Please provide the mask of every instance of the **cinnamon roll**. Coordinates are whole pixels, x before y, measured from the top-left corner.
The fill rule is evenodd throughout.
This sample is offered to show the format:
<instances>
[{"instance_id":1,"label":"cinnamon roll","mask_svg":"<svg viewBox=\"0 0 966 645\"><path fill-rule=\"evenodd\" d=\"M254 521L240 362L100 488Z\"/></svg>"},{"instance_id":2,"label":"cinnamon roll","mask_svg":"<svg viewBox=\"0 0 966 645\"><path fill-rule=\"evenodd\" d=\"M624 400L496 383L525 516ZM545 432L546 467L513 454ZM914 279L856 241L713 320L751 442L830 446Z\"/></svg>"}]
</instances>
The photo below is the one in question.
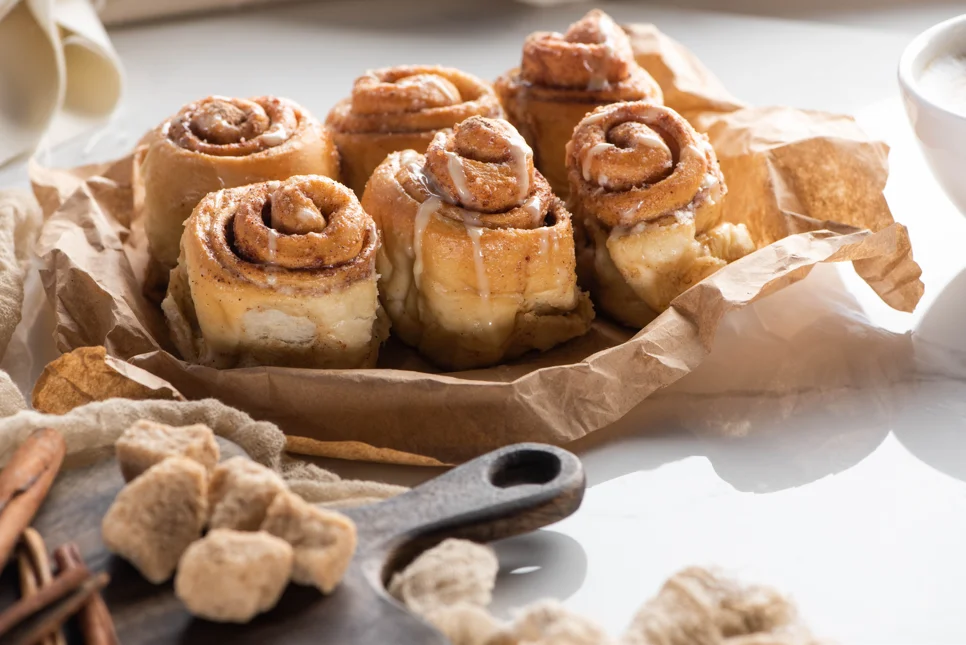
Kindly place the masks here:
<instances>
[{"instance_id":1,"label":"cinnamon roll","mask_svg":"<svg viewBox=\"0 0 966 645\"><path fill-rule=\"evenodd\" d=\"M601 105L624 101L647 100L657 103L662 101L661 89L651 76L636 63L627 34L606 14L599 10L592 10L563 34L552 32L534 32L524 42L521 67L510 71L496 81L495 88L509 119L520 131L534 150L536 164L558 195L565 197L569 188L565 164L565 146L572 136L574 128L586 114Z\"/></svg>"},{"instance_id":2,"label":"cinnamon roll","mask_svg":"<svg viewBox=\"0 0 966 645\"><path fill-rule=\"evenodd\" d=\"M371 173L390 153L410 149L423 153L437 132L449 129L470 116L503 117L503 111L490 85L474 76L455 69L437 66L399 66L366 72L354 82L351 96L339 102L329 113L327 120L342 156L342 181L361 196Z\"/></svg>"},{"instance_id":3,"label":"cinnamon roll","mask_svg":"<svg viewBox=\"0 0 966 645\"><path fill-rule=\"evenodd\" d=\"M294 175L311 174L336 177L339 169L338 153L331 138L316 119L303 108L289 100L272 97L245 99L212 96L187 105L149 134L137 165L136 189L139 195L154 273L151 277L162 285L167 283L167 272L176 266L184 222L204 196L213 191L269 180L282 180ZM147 290L156 285L147 284Z\"/></svg>"},{"instance_id":4,"label":"cinnamon roll","mask_svg":"<svg viewBox=\"0 0 966 645\"><path fill-rule=\"evenodd\" d=\"M588 296L577 287L573 233L570 214L533 165L531 148L507 121L472 116L448 133L437 133L424 156L411 150L392 154L375 170L361 201L379 225L384 245L378 256L381 298L394 326L394 334L442 367L455 370L487 366L519 356L532 349L545 350L587 332L594 314Z\"/></svg>"},{"instance_id":5,"label":"cinnamon roll","mask_svg":"<svg viewBox=\"0 0 966 645\"><path fill-rule=\"evenodd\" d=\"M578 230L578 268L582 283L589 286L597 305L613 317L630 326L641 327L666 308L677 295L720 268L756 249L744 224L721 223L719 203L727 190L714 151L705 135L697 133L687 121L671 109L641 101L600 107L581 121L567 147L567 163L571 200Z\"/></svg>"},{"instance_id":6,"label":"cinnamon roll","mask_svg":"<svg viewBox=\"0 0 966 645\"><path fill-rule=\"evenodd\" d=\"M162 305L175 345L186 360L218 368L269 365L324 368L374 367L378 348L389 332L378 302L375 262L378 236L374 221L363 210L354 194L345 186L322 176L296 176L284 181L265 182L211 193L200 202L186 223L178 266L172 271L168 292Z\"/></svg>"}]
</instances>

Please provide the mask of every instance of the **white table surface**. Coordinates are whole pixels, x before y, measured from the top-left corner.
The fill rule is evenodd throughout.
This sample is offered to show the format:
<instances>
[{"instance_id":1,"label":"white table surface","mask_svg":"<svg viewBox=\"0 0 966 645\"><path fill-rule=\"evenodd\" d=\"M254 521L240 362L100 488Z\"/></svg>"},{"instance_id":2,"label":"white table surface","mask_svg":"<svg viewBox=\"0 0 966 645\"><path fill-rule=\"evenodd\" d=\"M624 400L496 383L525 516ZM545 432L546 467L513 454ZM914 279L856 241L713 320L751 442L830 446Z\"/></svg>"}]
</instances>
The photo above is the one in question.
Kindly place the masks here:
<instances>
[{"instance_id":1,"label":"white table surface","mask_svg":"<svg viewBox=\"0 0 966 645\"><path fill-rule=\"evenodd\" d=\"M896 61L909 36L900 29L882 30L606 3L602 6L622 21L653 21L702 57L734 93L745 100L853 113L867 130L891 143L892 175L886 192L897 219L909 226L928 292L915 315L899 314L882 305L848 268L821 267L803 282L727 319L709 359L698 371L650 399L614 427L599 432L575 446L586 463L590 486L583 507L572 517L546 530L497 545L503 567L494 604L498 612L549 595L620 633L638 606L675 570L691 564L717 565L790 592L817 633L854 645L966 643L966 422L966 273L966 225L930 177L903 116L894 79ZM492 78L517 62L523 37L535 28L561 29L586 10L586 4L537 9L504 2L448 3L425 0L412 3L327 2L115 30L111 36L127 68L127 94L109 135L86 136L41 157L63 166L118 156L145 130L189 100L213 93L229 95L279 94L301 102L322 117L364 68L408 62L441 62ZM43 314L28 332L30 351L15 347L3 364L26 389L51 353L49 315ZM434 473L427 470L325 462L346 475L415 483ZM0 171L0 185L25 182L22 166ZM31 307L42 304L35 277L31 281Z\"/></svg>"}]
</instances>

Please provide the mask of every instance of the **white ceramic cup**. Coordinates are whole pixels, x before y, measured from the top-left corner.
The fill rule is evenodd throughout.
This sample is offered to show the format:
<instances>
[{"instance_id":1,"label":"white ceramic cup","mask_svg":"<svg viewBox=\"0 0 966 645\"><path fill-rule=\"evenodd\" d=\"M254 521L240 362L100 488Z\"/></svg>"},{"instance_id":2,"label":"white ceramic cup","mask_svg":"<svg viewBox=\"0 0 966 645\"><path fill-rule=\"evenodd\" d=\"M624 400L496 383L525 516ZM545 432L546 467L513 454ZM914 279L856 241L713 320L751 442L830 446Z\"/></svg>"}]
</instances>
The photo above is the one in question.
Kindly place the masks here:
<instances>
[{"instance_id":1,"label":"white ceramic cup","mask_svg":"<svg viewBox=\"0 0 966 645\"><path fill-rule=\"evenodd\" d=\"M920 81L926 67L937 58L944 55L966 55L966 14L934 26L916 37L908 46L901 57L898 74L900 87L906 111L931 170L950 198L962 213L966 216L966 115L958 114L936 102L923 93Z\"/></svg>"}]
</instances>

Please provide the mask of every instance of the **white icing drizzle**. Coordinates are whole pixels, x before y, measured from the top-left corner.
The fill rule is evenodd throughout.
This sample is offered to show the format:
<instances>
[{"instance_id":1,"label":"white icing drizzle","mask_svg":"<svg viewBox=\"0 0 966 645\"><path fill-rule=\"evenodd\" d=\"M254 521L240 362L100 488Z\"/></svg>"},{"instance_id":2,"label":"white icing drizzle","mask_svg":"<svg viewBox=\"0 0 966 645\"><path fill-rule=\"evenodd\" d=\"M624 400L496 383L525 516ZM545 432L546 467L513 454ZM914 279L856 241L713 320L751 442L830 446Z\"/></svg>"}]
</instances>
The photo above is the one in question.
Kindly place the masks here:
<instances>
[{"instance_id":1,"label":"white icing drizzle","mask_svg":"<svg viewBox=\"0 0 966 645\"><path fill-rule=\"evenodd\" d=\"M318 218L319 215L320 214L307 207L301 207L295 214L296 218L300 223L304 224L312 222Z\"/></svg>"},{"instance_id":2,"label":"white icing drizzle","mask_svg":"<svg viewBox=\"0 0 966 645\"><path fill-rule=\"evenodd\" d=\"M600 43L604 48L607 54L607 58L612 58L615 52L614 41L614 31L617 25L607 16L605 15L600 18L599 25L604 39ZM591 69L588 65L586 60L584 60L584 66L591 74L587 89L590 91L599 91L608 88L610 84L605 74L601 73L600 69Z\"/></svg>"},{"instance_id":3,"label":"white icing drizzle","mask_svg":"<svg viewBox=\"0 0 966 645\"><path fill-rule=\"evenodd\" d=\"M590 115L585 117L582 122L587 125L591 125L597 123L602 120L608 117L609 113L606 111L602 111L599 113Z\"/></svg>"},{"instance_id":4,"label":"white icing drizzle","mask_svg":"<svg viewBox=\"0 0 966 645\"><path fill-rule=\"evenodd\" d=\"M269 194L269 199L271 202L281 183L276 180L274 181L269 181L266 186ZM279 228L274 207L269 208L270 219L269 224L274 233Z\"/></svg>"},{"instance_id":5,"label":"white icing drizzle","mask_svg":"<svg viewBox=\"0 0 966 645\"><path fill-rule=\"evenodd\" d=\"M443 202L439 197L431 196L419 206L413 225L413 241L412 246L414 259L413 270L414 281L418 291L421 286L421 277L423 270L422 245L423 235L432 215L436 213L443 204Z\"/></svg>"},{"instance_id":6,"label":"white icing drizzle","mask_svg":"<svg viewBox=\"0 0 966 645\"><path fill-rule=\"evenodd\" d=\"M625 222L632 221L635 215L639 212L643 205L644 201L642 200L635 206L631 206L624 210L621 216L621 220Z\"/></svg>"},{"instance_id":7,"label":"white icing drizzle","mask_svg":"<svg viewBox=\"0 0 966 645\"><path fill-rule=\"evenodd\" d=\"M430 75L426 77L427 82L436 87L438 90L455 103L460 102L462 99L457 89L450 83L443 82L445 79L435 75Z\"/></svg>"},{"instance_id":8,"label":"white icing drizzle","mask_svg":"<svg viewBox=\"0 0 966 645\"><path fill-rule=\"evenodd\" d=\"M268 260L270 264L275 264L277 256L277 250L278 234L276 230L272 228L268 228Z\"/></svg>"},{"instance_id":9,"label":"white icing drizzle","mask_svg":"<svg viewBox=\"0 0 966 645\"><path fill-rule=\"evenodd\" d=\"M515 167L519 186L518 199L523 200L529 192L530 187L529 176L529 167L527 161L527 155L530 149L525 140L519 133L514 133L508 140L510 150L511 158Z\"/></svg>"},{"instance_id":10,"label":"white icing drizzle","mask_svg":"<svg viewBox=\"0 0 966 645\"><path fill-rule=\"evenodd\" d=\"M634 235L642 233L651 228L659 228L666 225L663 217L656 219L643 221L631 224L627 224L613 228L610 235L615 236ZM674 217L676 223L681 224L687 224L694 220L694 203L668 214Z\"/></svg>"},{"instance_id":11,"label":"white icing drizzle","mask_svg":"<svg viewBox=\"0 0 966 645\"><path fill-rule=\"evenodd\" d=\"M649 129L647 131L635 130L632 137L633 143L640 146L662 149L670 154L670 150L665 141L658 135Z\"/></svg>"},{"instance_id":12,"label":"white icing drizzle","mask_svg":"<svg viewBox=\"0 0 966 645\"><path fill-rule=\"evenodd\" d=\"M268 266L266 267L267 279L268 284L274 286L276 283L276 278L275 274L277 253L277 246L278 234L276 230L272 228L268 228Z\"/></svg>"},{"instance_id":13,"label":"white icing drizzle","mask_svg":"<svg viewBox=\"0 0 966 645\"><path fill-rule=\"evenodd\" d=\"M550 238L552 233L552 228L545 227L541 229L540 238L539 253L542 255L546 255L549 249Z\"/></svg>"},{"instance_id":14,"label":"white icing drizzle","mask_svg":"<svg viewBox=\"0 0 966 645\"><path fill-rule=\"evenodd\" d=\"M473 200L473 196L468 187L465 173L462 164L461 158L457 153L446 151L447 161L447 169L452 181L456 188L460 201L465 204L470 204Z\"/></svg>"},{"instance_id":15,"label":"white icing drizzle","mask_svg":"<svg viewBox=\"0 0 966 645\"><path fill-rule=\"evenodd\" d=\"M640 146L661 149L671 156L671 152L665 141L656 133L636 131L633 136L633 143ZM582 174L584 181L591 181L591 166L596 157L613 144L603 142L594 145L584 153L581 164ZM605 175L600 175L598 184L606 188L609 178ZM586 122L595 122L604 116L604 113L587 118Z\"/></svg>"},{"instance_id":16,"label":"white icing drizzle","mask_svg":"<svg viewBox=\"0 0 966 645\"><path fill-rule=\"evenodd\" d=\"M472 226L481 227L485 226L484 222L480 219L480 213L461 208L456 207L465 226Z\"/></svg>"},{"instance_id":17,"label":"white icing drizzle","mask_svg":"<svg viewBox=\"0 0 966 645\"><path fill-rule=\"evenodd\" d=\"M411 149L407 149L399 153L399 161L400 165L405 166L409 166L415 163L419 156L417 152Z\"/></svg>"},{"instance_id":18,"label":"white icing drizzle","mask_svg":"<svg viewBox=\"0 0 966 645\"><path fill-rule=\"evenodd\" d=\"M684 149L700 156L706 156L712 154L714 151L709 141L705 137L697 136L694 144L690 144Z\"/></svg>"},{"instance_id":19,"label":"white icing drizzle","mask_svg":"<svg viewBox=\"0 0 966 645\"><path fill-rule=\"evenodd\" d=\"M591 166L596 157L605 150L613 145L609 143L603 142L604 143L599 143L586 150L582 159L582 174L584 181L591 181Z\"/></svg>"},{"instance_id":20,"label":"white icing drizzle","mask_svg":"<svg viewBox=\"0 0 966 645\"><path fill-rule=\"evenodd\" d=\"M479 294L483 300L489 303L490 297L490 288L485 266L481 240L482 235L485 229L481 227L467 225L465 228L473 247L475 269ZM491 319L487 325L491 327L493 323Z\"/></svg>"},{"instance_id":21,"label":"white icing drizzle","mask_svg":"<svg viewBox=\"0 0 966 645\"><path fill-rule=\"evenodd\" d=\"M160 132L162 137L168 137L171 127L171 121L169 120L162 125Z\"/></svg>"},{"instance_id":22,"label":"white icing drizzle","mask_svg":"<svg viewBox=\"0 0 966 645\"><path fill-rule=\"evenodd\" d=\"M555 271L555 275L558 284L565 284L570 281L571 275L566 270L563 262L554 262ZM552 243L551 248L552 257L556 257L559 253L559 249L560 241L559 236L551 234Z\"/></svg>"},{"instance_id":23,"label":"white icing drizzle","mask_svg":"<svg viewBox=\"0 0 966 645\"><path fill-rule=\"evenodd\" d=\"M532 223L538 226L541 222L543 214L542 202L538 193L535 193L522 204L522 208L530 214Z\"/></svg>"},{"instance_id":24,"label":"white icing drizzle","mask_svg":"<svg viewBox=\"0 0 966 645\"><path fill-rule=\"evenodd\" d=\"M592 75L587 87L588 91L601 91L610 86L605 76L595 71Z\"/></svg>"},{"instance_id":25,"label":"white icing drizzle","mask_svg":"<svg viewBox=\"0 0 966 645\"><path fill-rule=\"evenodd\" d=\"M587 87L587 91L599 91L604 89L607 85L606 78L599 74L597 70L585 59L582 59L582 67L589 73L590 77Z\"/></svg>"},{"instance_id":26,"label":"white icing drizzle","mask_svg":"<svg viewBox=\"0 0 966 645\"><path fill-rule=\"evenodd\" d=\"M508 139L511 161L514 167L518 183L518 200L524 200L529 192L530 187L529 166L527 158L530 149L524 138L520 134L515 134ZM447 171L456 189L460 201L465 204L471 203L474 199L468 185L461 158L456 152L446 151L447 161ZM406 159L401 158L401 163L406 163Z\"/></svg>"},{"instance_id":27,"label":"white icing drizzle","mask_svg":"<svg viewBox=\"0 0 966 645\"><path fill-rule=\"evenodd\" d=\"M403 150L399 155L399 165L413 176L414 180L424 187L427 192L434 193L435 191L431 189L430 184L422 168L419 164L419 154L413 150Z\"/></svg>"},{"instance_id":28,"label":"white icing drizzle","mask_svg":"<svg viewBox=\"0 0 966 645\"><path fill-rule=\"evenodd\" d=\"M281 123L277 123L272 125L270 129L263 133L260 137L264 143L270 146L275 146L280 144L287 140L289 135L287 131Z\"/></svg>"}]
</instances>

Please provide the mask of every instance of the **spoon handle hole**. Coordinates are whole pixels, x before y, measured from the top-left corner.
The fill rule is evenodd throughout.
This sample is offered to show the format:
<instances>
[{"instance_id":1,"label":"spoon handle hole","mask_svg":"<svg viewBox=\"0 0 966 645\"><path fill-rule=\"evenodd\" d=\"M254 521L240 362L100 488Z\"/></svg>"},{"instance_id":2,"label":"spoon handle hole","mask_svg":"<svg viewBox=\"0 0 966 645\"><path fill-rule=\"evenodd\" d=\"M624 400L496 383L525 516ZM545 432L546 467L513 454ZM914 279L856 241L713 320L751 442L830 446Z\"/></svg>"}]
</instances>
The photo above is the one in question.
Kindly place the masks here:
<instances>
[{"instance_id":1,"label":"spoon handle hole","mask_svg":"<svg viewBox=\"0 0 966 645\"><path fill-rule=\"evenodd\" d=\"M523 485L541 485L550 483L561 473L562 465L560 458L553 453L537 449L524 449L507 453L495 462L490 469L489 478L491 483L498 488L508 488Z\"/></svg>"}]
</instances>

